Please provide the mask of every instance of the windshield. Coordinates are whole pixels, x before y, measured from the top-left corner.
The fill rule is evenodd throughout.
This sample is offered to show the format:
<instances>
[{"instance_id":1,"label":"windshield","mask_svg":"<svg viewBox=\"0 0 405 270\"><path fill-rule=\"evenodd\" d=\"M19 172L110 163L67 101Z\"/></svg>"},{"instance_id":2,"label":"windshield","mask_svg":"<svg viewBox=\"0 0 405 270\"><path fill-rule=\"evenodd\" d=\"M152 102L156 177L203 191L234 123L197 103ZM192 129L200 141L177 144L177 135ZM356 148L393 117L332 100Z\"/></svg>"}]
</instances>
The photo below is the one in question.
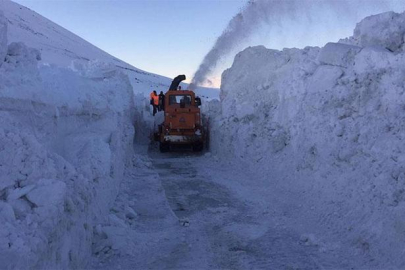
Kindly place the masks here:
<instances>
[{"instance_id":1,"label":"windshield","mask_svg":"<svg viewBox=\"0 0 405 270\"><path fill-rule=\"evenodd\" d=\"M190 105L191 103L191 95L170 95L169 98L169 104L171 105L176 104L180 104L183 100L185 103L185 105Z\"/></svg>"}]
</instances>

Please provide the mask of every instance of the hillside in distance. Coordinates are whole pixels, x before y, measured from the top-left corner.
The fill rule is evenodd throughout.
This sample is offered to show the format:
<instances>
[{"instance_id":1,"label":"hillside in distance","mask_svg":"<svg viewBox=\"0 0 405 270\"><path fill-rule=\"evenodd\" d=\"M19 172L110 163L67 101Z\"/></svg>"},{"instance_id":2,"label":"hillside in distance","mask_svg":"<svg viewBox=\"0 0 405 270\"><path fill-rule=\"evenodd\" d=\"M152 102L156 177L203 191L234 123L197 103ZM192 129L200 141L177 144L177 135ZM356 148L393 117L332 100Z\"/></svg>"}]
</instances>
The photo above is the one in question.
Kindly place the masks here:
<instances>
[{"instance_id":1,"label":"hillside in distance","mask_svg":"<svg viewBox=\"0 0 405 270\"><path fill-rule=\"evenodd\" d=\"M8 22L8 42L24 42L27 46L38 49L41 53L42 58L41 63L53 64L62 67L66 67L70 66L72 61L77 61L85 63L91 60L97 60L115 65L128 75L133 86L135 93L141 93L147 95L151 90L166 91L171 82L172 78L168 78L163 76L147 72L139 69L111 55L88 42L82 38L44 17L32 10L9 0L4 0L0 8L4 9L4 14ZM212 97L217 97L218 93L217 89L211 89L204 88L196 90L202 95L206 95ZM190 76L193 74L186 74Z\"/></svg>"}]
</instances>

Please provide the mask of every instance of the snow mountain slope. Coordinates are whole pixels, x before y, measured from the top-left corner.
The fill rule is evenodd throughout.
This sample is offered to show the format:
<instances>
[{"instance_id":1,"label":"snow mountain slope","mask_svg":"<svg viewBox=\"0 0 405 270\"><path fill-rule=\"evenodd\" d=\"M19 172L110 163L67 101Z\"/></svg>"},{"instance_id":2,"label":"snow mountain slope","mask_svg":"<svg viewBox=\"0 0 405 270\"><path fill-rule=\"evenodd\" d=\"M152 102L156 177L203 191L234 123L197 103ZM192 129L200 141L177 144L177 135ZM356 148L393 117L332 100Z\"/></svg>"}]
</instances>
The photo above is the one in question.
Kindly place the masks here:
<instances>
[{"instance_id":1,"label":"snow mountain slope","mask_svg":"<svg viewBox=\"0 0 405 270\"><path fill-rule=\"evenodd\" d=\"M172 80L168 78L143 71L124 62L110 55L69 31L38 14L30 9L8 0L3 0L3 6L4 11L9 27L8 38L9 42L23 42L30 47L38 49L41 53L42 57L42 63L54 64L61 67L66 67L70 65L72 61L77 61L81 63L86 63L91 60L98 60L102 62L113 64L128 74L134 86L139 85L143 87L135 88L135 92L150 91L150 89L144 89L144 86L165 90Z\"/></svg>"},{"instance_id":2,"label":"snow mountain slope","mask_svg":"<svg viewBox=\"0 0 405 270\"><path fill-rule=\"evenodd\" d=\"M127 74L133 86L135 93L142 93L147 97L152 90L163 91L167 91L172 79L162 76L141 70L107 53L67 30L35 12L30 9L8 0L3 0L2 6L7 20L9 29L8 36L9 42L23 42L30 47L39 50L42 56L41 63L54 64L60 67L66 67L71 65L72 61L84 64L91 60L96 60L114 65ZM217 98L219 93L217 89L205 88L199 88L196 92L203 96L213 98ZM188 85L184 84L183 88Z\"/></svg>"}]
</instances>

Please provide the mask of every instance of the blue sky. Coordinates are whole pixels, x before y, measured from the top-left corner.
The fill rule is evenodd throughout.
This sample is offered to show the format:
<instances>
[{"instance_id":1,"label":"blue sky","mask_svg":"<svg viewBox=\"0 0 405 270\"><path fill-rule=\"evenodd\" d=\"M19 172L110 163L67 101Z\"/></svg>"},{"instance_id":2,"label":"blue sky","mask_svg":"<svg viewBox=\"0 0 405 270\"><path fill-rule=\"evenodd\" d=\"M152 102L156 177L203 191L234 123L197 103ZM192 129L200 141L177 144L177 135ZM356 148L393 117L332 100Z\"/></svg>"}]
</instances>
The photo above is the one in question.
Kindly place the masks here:
<instances>
[{"instance_id":1,"label":"blue sky","mask_svg":"<svg viewBox=\"0 0 405 270\"><path fill-rule=\"evenodd\" d=\"M229 21L245 4L248 0L93 0L12 0L33 10L83 38L109 53L141 69L170 77L183 73L191 77L205 55L226 26Z\"/></svg>"}]
</instances>

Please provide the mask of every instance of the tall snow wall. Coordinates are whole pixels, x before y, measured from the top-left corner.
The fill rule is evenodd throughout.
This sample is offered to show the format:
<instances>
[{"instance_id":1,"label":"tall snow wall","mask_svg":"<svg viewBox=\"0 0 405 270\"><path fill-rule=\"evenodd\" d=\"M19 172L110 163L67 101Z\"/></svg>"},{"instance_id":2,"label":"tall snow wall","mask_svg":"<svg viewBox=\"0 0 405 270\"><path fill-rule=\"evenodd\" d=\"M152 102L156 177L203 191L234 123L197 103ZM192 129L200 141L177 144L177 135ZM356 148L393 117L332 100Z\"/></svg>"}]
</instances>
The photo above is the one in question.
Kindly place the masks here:
<instances>
[{"instance_id":1,"label":"tall snow wall","mask_svg":"<svg viewBox=\"0 0 405 270\"><path fill-rule=\"evenodd\" d=\"M211 147L226 159L239 158L248 164L268 182L269 190L275 185L298 191L303 196L297 199L302 202L304 215L315 215L317 221L313 229L330 236L353 256L352 260L359 263L358 267L404 268L405 206L405 156L403 144L405 140L405 57L404 49L405 23L405 13L399 14L390 12L366 18L357 25L353 36L338 43L329 43L324 48L286 49L279 51L258 47L248 48L236 56L232 67L223 73L221 91L221 111L215 120L211 132Z\"/></svg>"},{"instance_id":2,"label":"tall snow wall","mask_svg":"<svg viewBox=\"0 0 405 270\"><path fill-rule=\"evenodd\" d=\"M108 212L116 197L120 183L123 177L125 166L132 155L134 133L133 122L133 90L127 77L111 66L96 62L85 64L74 64L71 69L63 69L50 66L37 67L40 54L37 50L28 48L22 43L11 43L8 48L4 63L0 68L0 262L1 269L59 269L84 268L90 255L94 228Z\"/></svg>"}]
</instances>

